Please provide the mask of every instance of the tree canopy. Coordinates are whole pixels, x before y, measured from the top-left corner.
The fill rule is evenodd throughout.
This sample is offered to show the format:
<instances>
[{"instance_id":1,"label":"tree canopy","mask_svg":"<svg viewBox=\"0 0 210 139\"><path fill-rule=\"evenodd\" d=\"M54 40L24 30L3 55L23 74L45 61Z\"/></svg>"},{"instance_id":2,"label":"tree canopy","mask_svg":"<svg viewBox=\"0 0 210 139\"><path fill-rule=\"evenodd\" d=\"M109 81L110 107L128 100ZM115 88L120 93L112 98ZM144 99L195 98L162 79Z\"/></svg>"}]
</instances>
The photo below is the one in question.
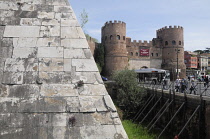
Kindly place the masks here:
<instances>
[{"instance_id":1,"label":"tree canopy","mask_svg":"<svg viewBox=\"0 0 210 139\"><path fill-rule=\"evenodd\" d=\"M210 47L208 47L204 50L196 50L193 52L199 53L197 54L210 53Z\"/></svg>"},{"instance_id":2,"label":"tree canopy","mask_svg":"<svg viewBox=\"0 0 210 139\"><path fill-rule=\"evenodd\" d=\"M145 95L146 95L146 91L145 89L138 86L137 78L136 80L137 74L132 70L131 70L125 69L127 70L118 71L114 73L113 77L114 81L116 81L117 100L117 105L124 111L124 115L125 117L129 117L130 115L130 113L135 113L142 104L143 104Z\"/></svg>"}]
</instances>

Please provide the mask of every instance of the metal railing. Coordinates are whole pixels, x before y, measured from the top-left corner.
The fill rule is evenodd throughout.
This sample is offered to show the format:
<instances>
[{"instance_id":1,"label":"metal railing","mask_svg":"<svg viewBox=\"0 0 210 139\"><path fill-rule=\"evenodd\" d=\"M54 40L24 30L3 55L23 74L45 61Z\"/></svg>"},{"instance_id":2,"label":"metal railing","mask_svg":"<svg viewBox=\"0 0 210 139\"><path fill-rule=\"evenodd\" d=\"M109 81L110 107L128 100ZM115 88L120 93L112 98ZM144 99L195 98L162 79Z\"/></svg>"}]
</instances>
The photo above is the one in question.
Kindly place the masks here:
<instances>
[{"instance_id":1,"label":"metal railing","mask_svg":"<svg viewBox=\"0 0 210 139\"><path fill-rule=\"evenodd\" d=\"M166 84L162 83L164 82L154 84L154 82L150 81L146 81L148 82L139 82L139 85L145 88L157 89L168 90L175 90L175 93L182 93L194 95L197 95L201 97L203 96L207 96L210 97L210 83L206 85L205 86L205 82L196 82L196 86L194 87L192 91L190 90L191 86L190 87L191 81L188 81L186 86L184 90L183 91L181 85L178 92L177 92L175 87L175 83L170 81Z\"/></svg>"}]
</instances>

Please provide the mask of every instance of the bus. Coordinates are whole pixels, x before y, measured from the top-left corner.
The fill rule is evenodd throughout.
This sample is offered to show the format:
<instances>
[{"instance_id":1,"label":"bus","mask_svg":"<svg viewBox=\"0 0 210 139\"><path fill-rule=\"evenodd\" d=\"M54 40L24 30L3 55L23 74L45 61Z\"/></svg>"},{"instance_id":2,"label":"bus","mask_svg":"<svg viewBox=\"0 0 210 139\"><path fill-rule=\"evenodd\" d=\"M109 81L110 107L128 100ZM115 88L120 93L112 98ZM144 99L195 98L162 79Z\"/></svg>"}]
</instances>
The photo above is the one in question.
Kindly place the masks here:
<instances>
[{"instance_id":1,"label":"bus","mask_svg":"<svg viewBox=\"0 0 210 139\"><path fill-rule=\"evenodd\" d=\"M139 82L152 82L154 84L160 83L164 80L166 80L170 81L170 72L167 70L162 69L148 68L144 68L140 69L134 70L137 74L138 83Z\"/></svg>"}]
</instances>

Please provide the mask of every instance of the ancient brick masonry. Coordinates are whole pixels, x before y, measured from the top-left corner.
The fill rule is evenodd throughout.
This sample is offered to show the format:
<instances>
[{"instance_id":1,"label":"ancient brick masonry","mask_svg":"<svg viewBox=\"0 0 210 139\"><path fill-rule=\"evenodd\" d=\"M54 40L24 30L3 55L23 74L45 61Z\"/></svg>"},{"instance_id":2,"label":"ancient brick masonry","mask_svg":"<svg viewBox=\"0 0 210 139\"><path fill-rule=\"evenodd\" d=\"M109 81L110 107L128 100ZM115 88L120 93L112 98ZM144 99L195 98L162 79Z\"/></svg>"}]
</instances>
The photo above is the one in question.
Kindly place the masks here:
<instances>
[{"instance_id":1,"label":"ancient brick masonry","mask_svg":"<svg viewBox=\"0 0 210 139\"><path fill-rule=\"evenodd\" d=\"M84 34L78 23L74 13L71 7L66 0L1 0L0 3L0 139L7 139L73 139L94 139L98 138L103 139L121 139L127 137L112 101L105 88L91 53Z\"/></svg>"},{"instance_id":2,"label":"ancient brick masonry","mask_svg":"<svg viewBox=\"0 0 210 139\"><path fill-rule=\"evenodd\" d=\"M172 71L177 69L177 65L180 72L178 76L179 76L182 78L186 76L186 67L184 63L184 44L183 31L183 27L177 26L171 27L173 26L168 26L170 27L165 27L158 30L157 31L157 39L158 37L161 41L162 49L162 60L163 60L162 64L162 68ZM176 78L175 76L174 79Z\"/></svg>"},{"instance_id":3,"label":"ancient brick masonry","mask_svg":"<svg viewBox=\"0 0 210 139\"><path fill-rule=\"evenodd\" d=\"M120 22L114 21L115 22L109 21L111 22L106 22L104 26L102 28L102 43L104 44L105 48L105 74L106 72L107 76L111 76L111 74L115 71L122 70L126 68L128 64L128 60L126 46L126 37L125 39L126 33L126 25L124 22L118 21Z\"/></svg>"},{"instance_id":4,"label":"ancient brick masonry","mask_svg":"<svg viewBox=\"0 0 210 139\"><path fill-rule=\"evenodd\" d=\"M126 37L126 24L123 22L114 20L114 22L110 21L105 23L105 24L102 28L102 43L105 47L105 73L109 76L115 71L122 70L126 68L133 69L139 69L143 67L154 68L162 68L170 71L173 75L172 79L176 79L175 74L177 67L179 70L179 75L181 78L186 77L186 67L184 63L184 48L183 27L179 26L171 26L162 28L157 31L156 38L153 38L152 41L146 42L148 41L143 41L139 40L140 41L133 40L132 42L130 37ZM142 54L142 51L147 51L147 54Z\"/></svg>"}]
</instances>

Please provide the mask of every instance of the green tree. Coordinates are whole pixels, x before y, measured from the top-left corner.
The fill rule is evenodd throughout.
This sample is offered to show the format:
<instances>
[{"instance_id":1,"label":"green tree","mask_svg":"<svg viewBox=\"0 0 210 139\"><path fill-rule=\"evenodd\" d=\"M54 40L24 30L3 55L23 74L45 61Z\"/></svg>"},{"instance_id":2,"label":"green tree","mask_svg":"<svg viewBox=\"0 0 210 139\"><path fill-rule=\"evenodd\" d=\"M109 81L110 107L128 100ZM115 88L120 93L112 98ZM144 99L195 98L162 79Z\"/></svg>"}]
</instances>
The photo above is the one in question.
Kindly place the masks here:
<instances>
[{"instance_id":1,"label":"green tree","mask_svg":"<svg viewBox=\"0 0 210 139\"><path fill-rule=\"evenodd\" d=\"M136 112L140 106L144 103L144 98L146 95L146 90L143 88L138 86L137 78L136 80L137 75L133 70L129 70L127 69L125 70L119 71L114 73L112 78L116 81L117 91L117 98L116 102L119 107L124 111L124 115L126 119L127 118L132 115L131 114Z\"/></svg>"},{"instance_id":2,"label":"green tree","mask_svg":"<svg viewBox=\"0 0 210 139\"><path fill-rule=\"evenodd\" d=\"M97 39L90 36L89 34L85 33L86 39L89 40L90 40L91 37L93 41L97 43L98 43L98 40Z\"/></svg>"},{"instance_id":3,"label":"green tree","mask_svg":"<svg viewBox=\"0 0 210 139\"><path fill-rule=\"evenodd\" d=\"M80 21L80 24L84 31L84 28L87 23L89 19L88 18L88 14L84 8L83 10L79 17Z\"/></svg>"},{"instance_id":4,"label":"green tree","mask_svg":"<svg viewBox=\"0 0 210 139\"><path fill-rule=\"evenodd\" d=\"M102 44L98 44L98 45L95 50L94 58L100 70L101 69L102 70L104 66L104 46Z\"/></svg>"},{"instance_id":5,"label":"green tree","mask_svg":"<svg viewBox=\"0 0 210 139\"><path fill-rule=\"evenodd\" d=\"M210 48L207 47L204 51L204 53L210 53Z\"/></svg>"},{"instance_id":6,"label":"green tree","mask_svg":"<svg viewBox=\"0 0 210 139\"><path fill-rule=\"evenodd\" d=\"M194 52L198 53L199 54L205 53L204 52L204 50L195 50Z\"/></svg>"}]
</instances>

